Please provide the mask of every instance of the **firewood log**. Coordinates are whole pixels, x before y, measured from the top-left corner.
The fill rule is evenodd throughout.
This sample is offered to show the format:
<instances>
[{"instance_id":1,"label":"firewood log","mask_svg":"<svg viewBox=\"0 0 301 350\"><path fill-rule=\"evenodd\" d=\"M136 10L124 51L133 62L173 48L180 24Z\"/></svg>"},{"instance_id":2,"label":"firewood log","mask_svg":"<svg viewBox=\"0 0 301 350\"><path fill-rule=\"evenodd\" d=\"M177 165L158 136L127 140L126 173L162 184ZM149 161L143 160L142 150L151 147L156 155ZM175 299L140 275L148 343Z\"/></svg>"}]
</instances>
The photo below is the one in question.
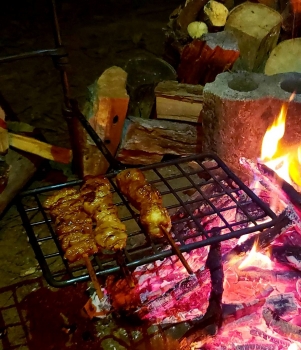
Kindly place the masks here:
<instances>
[{"instance_id":1,"label":"firewood log","mask_svg":"<svg viewBox=\"0 0 301 350\"><path fill-rule=\"evenodd\" d=\"M301 63L299 59L298 59L301 55L301 38L297 38L295 39L285 40L276 46L271 53L266 63L265 68L265 75L271 75L280 73L293 72L297 72L301 73Z\"/></svg>"},{"instance_id":2,"label":"firewood log","mask_svg":"<svg viewBox=\"0 0 301 350\"><path fill-rule=\"evenodd\" d=\"M228 15L229 12L226 6L221 3L214 0L210 0L205 6L204 8L204 12L208 17L209 23L210 21L211 26L221 27L225 25Z\"/></svg>"},{"instance_id":3,"label":"firewood log","mask_svg":"<svg viewBox=\"0 0 301 350\"><path fill-rule=\"evenodd\" d=\"M276 46L278 39L282 20L282 16L276 11L264 5L256 3L252 3L247 1L234 8L230 13L225 26L225 30L231 32L237 39L240 52L240 57L237 63L237 68L249 71L261 71L269 53Z\"/></svg>"},{"instance_id":4,"label":"firewood log","mask_svg":"<svg viewBox=\"0 0 301 350\"><path fill-rule=\"evenodd\" d=\"M172 122L160 120L147 120L135 117L130 117L125 124L124 136L117 155L117 159L126 164L137 164L135 165L150 164L160 162L165 154L180 155L185 155L197 153L201 151L201 140L200 138L201 130L200 126L183 123Z\"/></svg>"},{"instance_id":5,"label":"firewood log","mask_svg":"<svg viewBox=\"0 0 301 350\"><path fill-rule=\"evenodd\" d=\"M126 85L127 73L119 67L113 66L103 72L103 73L91 89L90 101L86 104L84 113L92 126L99 136L104 142L113 156L115 154L119 144L128 107L129 99L126 89ZM104 174L107 170L109 166L108 162L85 132L84 130L80 137L82 145L83 151L81 155L81 171L83 176Z\"/></svg>"},{"instance_id":6,"label":"firewood log","mask_svg":"<svg viewBox=\"0 0 301 350\"><path fill-rule=\"evenodd\" d=\"M159 83L155 89L157 119L165 119L179 121L200 122L200 115L203 105L203 100L202 96L203 90L203 86L199 85L180 84L176 81L166 81Z\"/></svg>"}]
</instances>

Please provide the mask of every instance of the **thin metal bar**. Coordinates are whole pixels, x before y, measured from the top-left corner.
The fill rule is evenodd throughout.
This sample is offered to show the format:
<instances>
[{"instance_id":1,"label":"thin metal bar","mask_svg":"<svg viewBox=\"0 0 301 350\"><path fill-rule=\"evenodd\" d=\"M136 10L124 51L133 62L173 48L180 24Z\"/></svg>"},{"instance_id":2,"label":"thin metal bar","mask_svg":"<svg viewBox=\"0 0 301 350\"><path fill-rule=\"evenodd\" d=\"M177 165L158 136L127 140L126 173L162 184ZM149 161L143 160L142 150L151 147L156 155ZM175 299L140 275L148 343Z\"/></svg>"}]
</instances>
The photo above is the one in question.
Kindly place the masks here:
<instances>
[{"instance_id":1,"label":"thin metal bar","mask_svg":"<svg viewBox=\"0 0 301 350\"><path fill-rule=\"evenodd\" d=\"M109 163L112 168L116 171L121 170L127 168L123 164L116 160L112 155L101 139L87 120L82 114L79 110L76 101L71 101L75 117L77 117L80 122L89 135L92 139L100 151L104 156Z\"/></svg>"},{"instance_id":2,"label":"thin metal bar","mask_svg":"<svg viewBox=\"0 0 301 350\"><path fill-rule=\"evenodd\" d=\"M170 190L171 192L182 206L184 209L188 214L190 219L194 221L194 222L198 228L204 235L205 237L209 237L208 236L205 231L201 224L197 221L191 212L189 208L187 208L187 207L183 201L172 188L169 183L165 181L163 177L157 169L153 169L156 173L162 180Z\"/></svg>"},{"instance_id":3,"label":"thin metal bar","mask_svg":"<svg viewBox=\"0 0 301 350\"><path fill-rule=\"evenodd\" d=\"M237 200L228 189L224 186L222 182L218 180L216 176L208 171L208 172L211 176L221 187L224 191L233 201L242 211L253 224L256 225L256 221L249 215L247 211L245 211L241 204ZM204 169L206 168L199 162L198 162L203 168Z\"/></svg>"},{"instance_id":4,"label":"thin metal bar","mask_svg":"<svg viewBox=\"0 0 301 350\"><path fill-rule=\"evenodd\" d=\"M14 55L2 57L0 57L0 63L5 63L19 60L37 57L48 56L53 56L51 57L58 56L65 56L66 54L65 48L61 47L56 47L58 48L43 49L32 51Z\"/></svg>"}]
</instances>

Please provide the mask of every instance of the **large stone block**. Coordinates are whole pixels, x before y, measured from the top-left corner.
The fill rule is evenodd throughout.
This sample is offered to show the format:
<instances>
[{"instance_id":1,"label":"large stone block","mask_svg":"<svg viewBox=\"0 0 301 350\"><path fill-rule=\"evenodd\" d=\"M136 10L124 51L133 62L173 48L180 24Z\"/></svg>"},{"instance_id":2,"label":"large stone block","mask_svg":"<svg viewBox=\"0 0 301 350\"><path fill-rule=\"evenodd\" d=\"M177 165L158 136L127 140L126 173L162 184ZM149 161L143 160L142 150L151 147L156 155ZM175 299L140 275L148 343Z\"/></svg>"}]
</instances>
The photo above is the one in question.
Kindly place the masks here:
<instances>
[{"instance_id":1,"label":"large stone block","mask_svg":"<svg viewBox=\"0 0 301 350\"><path fill-rule=\"evenodd\" d=\"M235 171L242 175L246 173L239 163L240 157L244 156L254 161L260 156L262 140L267 129L278 115L284 102L288 102L293 92L296 92L294 100L289 103L285 134L281 142L282 147L288 147L301 142L301 73L288 73L270 76L255 73L242 72L238 73L221 73L214 82L206 85L203 93L204 103L201 117L203 122L203 151L212 151L216 153Z\"/></svg>"}]
</instances>

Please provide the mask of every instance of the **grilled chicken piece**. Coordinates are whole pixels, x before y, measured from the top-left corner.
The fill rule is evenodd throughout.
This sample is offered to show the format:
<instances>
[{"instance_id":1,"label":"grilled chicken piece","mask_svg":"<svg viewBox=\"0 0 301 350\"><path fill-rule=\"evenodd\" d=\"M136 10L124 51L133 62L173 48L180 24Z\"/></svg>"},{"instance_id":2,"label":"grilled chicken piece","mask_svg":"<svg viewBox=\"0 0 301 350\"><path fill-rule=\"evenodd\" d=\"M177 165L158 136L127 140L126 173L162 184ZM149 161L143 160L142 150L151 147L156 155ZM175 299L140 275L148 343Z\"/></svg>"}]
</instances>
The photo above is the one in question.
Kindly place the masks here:
<instances>
[{"instance_id":1,"label":"grilled chicken piece","mask_svg":"<svg viewBox=\"0 0 301 350\"><path fill-rule=\"evenodd\" d=\"M75 224L69 225L63 224L56 228L56 232L59 237L62 236L71 234L73 232L81 232L84 234L92 233L93 232L92 227L92 220L89 218L87 218L85 222L79 224Z\"/></svg>"},{"instance_id":2,"label":"grilled chicken piece","mask_svg":"<svg viewBox=\"0 0 301 350\"><path fill-rule=\"evenodd\" d=\"M119 250L125 248L127 239L126 228L124 224L119 220L117 209L113 202L113 198L109 181L102 177L97 176L95 177L89 177L86 181L85 185L80 190L84 202L83 206L84 210L92 216L96 223L95 234L95 239L98 245L105 249L112 250Z\"/></svg>"},{"instance_id":3,"label":"grilled chicken piece","mask_svg":"<svg viewBox=\"0 0 301 350\"><path fill-rule=\"evenodd\" d=\"M64 217L66 214L70 214L81 210L83 205L83 203L82 199L73 199L65 202L60 205L53 205L51 209L50 214L53 220L55 220L56 224L58 224L62 221L64 221Z\"/></svg>"},{"instance_id":4,"label":"grilled chicken piece","mask_svg":"<svg viewBox=\"0 0 301 350\"><path fill-rule=\"evenodd\" d=\"M70 247L80 242L85 241L89 239L93 239L93 236L90 234L85 234L81 232L70 232L72 233L62 236L60 236L59 239L61 242L61 246L63 250L64 251L65 251Z\"/></svg>"},{"instance_id":5,"label":"grilled chicken piece","mask_svg":"<svg viewBox=\"0 0 301 350\"><path fill-rule=\"evenodd\" d=\"M150 235L157 238L163 237L164 233L161 227L162 226L169 230L171 227L171 221L168 212L162 205L162 199L160 193L148 183L143 173L138 169L128 169L119 173L116 177L117 186L135 208L140 211L140 221Z\"/></svg>"},{"instance_id":6,"label":"grilled chicken piece","mask_svg":"<svg viewBox=\"0 0 301 350\"><path fill-rule=\"evenodd\" d=\"M144 206L141 210L140 215L140 219L141 223L148 233L154 237L162 237L163 234L161 226L165 227L168 232L171 228L171 221L168 212L165 208L155 203L148 206Z\"/></svg>"},{"instance_id":7,"label":"grilled chicken piece","mask_svg":"<svg viewBox=\"0 0 301 350\"><path fill-rule=\"evenodd\" d=\"M59 237L63 251L65 251L65 256L68 261L73 262L81 258L83 254L91 255L92 254L97 253L98 249L92 234L92 220L82 209L83 201L78 191L72 188L67 188L57 192L46 200L44 206L49 209L50 215L55 222L56 232Z\"/></svg>"},{"instance_id":8,"label":"grilled chicken piece","mask_svg":"<svg viewBox=\"0 0 301 350\"><path fill-rule=\"evenodd\" d=\"M61 199L63 199L71 195L77 194L78 191L76 189L68 187L69 188L64 188L58 191L54 194L46 199L43 205L45 209L49 209Z\"/></svg>"},{"instance_id":9,"label":"grilled chicken piece","mask_svg":"<svg viewBox=\"0 0 301 350\"><path fill-rule=\"evenodd\" d=\"M87 213L86 213L83 211L77 211L69 213L68 213L64 216L61 217L61 220L57 226L58 229L61 225L72 225L83 224L89 222L93 223L92 222L92 219L88 217Z\"/></svg>"},{"instance_id":10,"label":"grilled chicken piece","mask_svg":"<svg viewBox=\"0 0 301 350\"><path fill-rule=\"evenodd\" d=\"M77 260L81 259L84 254L91 255L95 254L98 252L98 248L95 242L94 238L89 237L86 240L78 242L71 246L67 249L64 256L68 261L73 262L77 261Z\"/></svg>"}]
</instances>

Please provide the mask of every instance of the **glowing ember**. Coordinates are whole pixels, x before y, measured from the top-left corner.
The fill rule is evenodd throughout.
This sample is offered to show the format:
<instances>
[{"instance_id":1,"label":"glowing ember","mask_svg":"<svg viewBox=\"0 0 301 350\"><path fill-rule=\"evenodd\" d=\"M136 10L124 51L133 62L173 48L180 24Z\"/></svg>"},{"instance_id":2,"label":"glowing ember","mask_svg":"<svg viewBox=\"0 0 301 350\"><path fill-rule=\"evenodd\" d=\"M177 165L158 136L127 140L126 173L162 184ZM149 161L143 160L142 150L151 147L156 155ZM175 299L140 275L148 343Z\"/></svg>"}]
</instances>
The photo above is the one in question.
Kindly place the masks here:
<instances>
[{"instance_id":1,"label":"glowing ember","mask_svg":"<svg viewBox=\"0 0 301 350\"><path fill-rule=\"evenodd\" d=\"M278 174L282 179L291 184L295 184L301 187L301 145L289 149L291 150L286 150L280 149L279 144L285 132L285 124L288 107L288 103L284 103L278 116L273 123L267 130L263 138L261 150L261 159L267 166ZM294 94L290 97L290 101L294 98Z\"/></svg>"},{"instance_id":2,"label":"glowing ember","mask_svg":"<svg viewBox=\"0 0 301 350\"><path fill-rule=\"evenodd\" d=\"M258 267L262 269L272 270L272 263L269 257L259 252L257 252L257 246L255 243L253 247L247 256L241 263L238 267L239 271L249 267Z\"/></svg>"}]
</instances>

